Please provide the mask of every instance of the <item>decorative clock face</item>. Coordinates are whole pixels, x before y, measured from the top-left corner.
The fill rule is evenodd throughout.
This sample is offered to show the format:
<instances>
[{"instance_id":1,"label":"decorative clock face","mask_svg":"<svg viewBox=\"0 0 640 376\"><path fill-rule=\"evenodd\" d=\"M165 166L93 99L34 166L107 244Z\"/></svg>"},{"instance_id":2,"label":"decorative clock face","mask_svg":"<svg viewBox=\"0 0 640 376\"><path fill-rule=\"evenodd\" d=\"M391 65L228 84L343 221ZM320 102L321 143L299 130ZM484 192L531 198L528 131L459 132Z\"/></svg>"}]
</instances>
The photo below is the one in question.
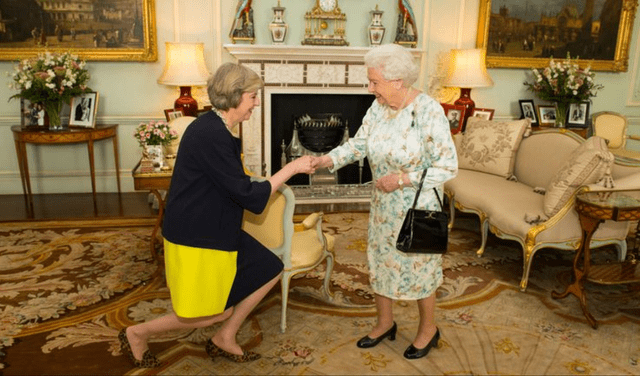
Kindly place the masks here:
<instances>
[{"instance_id":1,"label":"decorative clock face","mask_svg":"<svg viewBox=\"0 0 640 376\"><path fill-rule=\"evenodd\" d=\"M337 6L337 0L319 0L319 4L322 11L326 12L330 12L334 11Z\"/></svg>"}]
</instances>

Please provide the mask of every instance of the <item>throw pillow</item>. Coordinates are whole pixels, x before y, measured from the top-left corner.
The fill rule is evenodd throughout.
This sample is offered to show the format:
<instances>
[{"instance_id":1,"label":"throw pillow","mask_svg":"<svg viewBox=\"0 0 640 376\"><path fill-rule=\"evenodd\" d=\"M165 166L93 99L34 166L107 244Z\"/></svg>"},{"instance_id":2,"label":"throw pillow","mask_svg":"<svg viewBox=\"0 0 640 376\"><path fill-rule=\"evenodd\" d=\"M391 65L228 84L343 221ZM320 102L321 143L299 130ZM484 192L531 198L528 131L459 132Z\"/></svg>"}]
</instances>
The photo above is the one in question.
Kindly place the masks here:
<instances>
[{"instance_id":1,"label":"throw pillow","mask_svg":"<svg viewBox=\"0 0 640 376\"><path fill-rule=\"evenodd\" d=\"M612 165L614 161L614 157L608 148L605 139L597 136L593 136L576 148L562 166L551 181L546 190L544 201L544 213L550 217L556 214L567 202L572 196L577 188L584 185L597 183L608 175L610 175Z\"/></svg>"},{"instance_id":2,"label":"throw pillow","mask_svg":"<svg viewBox=\"0 0 640 376\"><path fill-rule=\"evenodd\" d=\"M458 153L459 168L489 173L507 178L512 176L515 163L515 155L521 141L526 132L530 132L531 124L529 118L515 121L500 121L486 120L476 117L469 117Z\"/></svg>"}]
</instances>

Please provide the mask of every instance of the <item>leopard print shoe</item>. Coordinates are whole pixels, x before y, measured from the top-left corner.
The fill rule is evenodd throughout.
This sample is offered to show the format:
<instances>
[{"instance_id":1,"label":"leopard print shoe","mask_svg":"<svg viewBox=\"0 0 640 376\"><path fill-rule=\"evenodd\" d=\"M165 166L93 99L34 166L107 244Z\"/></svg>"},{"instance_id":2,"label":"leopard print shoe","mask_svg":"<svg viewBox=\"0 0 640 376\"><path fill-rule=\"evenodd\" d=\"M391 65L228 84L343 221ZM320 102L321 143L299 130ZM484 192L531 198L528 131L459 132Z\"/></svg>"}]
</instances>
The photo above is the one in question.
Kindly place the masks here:
<instances>
[{"instance_id":1,"label":"leopard print shoe","mask_svg":"<svg viewBox=\"0 0 640 376\"><path fill-rule=\"evenodd\" d=\"M161 362L147 349L143 354L142 361L135 358L126 334L126 327L119 332L118 337L120 343L120 347L123 354L127 354L130 360L135 367L142 368L156 368L161 366Z\"/></svg>"},{"instance_id":2,"label":"leopard print shoe","mask_svg":"<svg viewBox=\"0 0 640 376\"><path fill-rule=\"evenodd\" d=\"M222 356L227 358L236 363L241 363L250 362L261 358L260 354L242 349L244 355L238 355L227 352L214 344L210 338L206 343L205 350L212 360L214 360L216 356Z\"/></svg>"}]
</instances>

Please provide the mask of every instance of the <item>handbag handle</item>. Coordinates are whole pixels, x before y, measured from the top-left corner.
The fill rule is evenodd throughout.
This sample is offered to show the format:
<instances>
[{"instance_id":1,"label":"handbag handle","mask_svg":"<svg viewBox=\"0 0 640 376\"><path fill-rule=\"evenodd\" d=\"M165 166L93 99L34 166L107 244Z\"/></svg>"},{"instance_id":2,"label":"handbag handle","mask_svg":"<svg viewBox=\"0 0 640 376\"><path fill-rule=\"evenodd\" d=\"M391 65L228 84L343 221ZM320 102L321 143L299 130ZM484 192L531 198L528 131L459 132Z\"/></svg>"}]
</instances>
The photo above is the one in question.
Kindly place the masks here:
<instances>
[{"instance_id":1,"label":"handbag handle","mask_svg":"<svg viewBox=\"0 0 640 376\"><path fill-rule=\"evenodd\" d=\"M425 178L427 173L427 169L425 169L421 177L420 183L414 199L412 209L415 209L418 199L420 193L423 185L423 182ZM440 205L440 210L443 211L443 205L439 195L435 187L433 189Z\"/></svg>"}]
</instances>

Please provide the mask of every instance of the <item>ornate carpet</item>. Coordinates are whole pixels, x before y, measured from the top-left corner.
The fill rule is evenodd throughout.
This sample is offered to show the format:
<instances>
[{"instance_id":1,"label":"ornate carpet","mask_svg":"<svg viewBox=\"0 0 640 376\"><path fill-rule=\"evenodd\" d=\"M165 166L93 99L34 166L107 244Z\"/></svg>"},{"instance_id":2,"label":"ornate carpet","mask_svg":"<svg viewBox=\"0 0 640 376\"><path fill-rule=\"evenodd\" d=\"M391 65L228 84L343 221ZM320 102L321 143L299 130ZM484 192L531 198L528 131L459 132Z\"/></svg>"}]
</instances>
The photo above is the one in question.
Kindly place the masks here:
<instances>
[{"instance_id":1,"label":"ornate carpet","mask_svg":"<svg viewBox=\"0 0 640 376\"><path fill-rule=\"evenodd\" d=\"M162 368L150 370L133 369L119 350L116 336L120 328L164 314L171 309L162 269L152 262L148 247L153 220L105 220L0 224L0 366L4 375L47 374L105 375L110 374L172 375L177 374L376 374L528 374L532 375L583 374L640 374L640 289L638 285L606 286L587 284L588 307L601 326L595 331L588 325L575 296L554 301L549 292L564 290L571 277L572 253L554 250L540 250L534 258L527 292L518 289L522 267L522 253L518 244L491 237L483 258L474 256L479 243L478 222L474 217L458 217L450 238L450 250L444 258L445 281L437 293L436 321L442 335L439 347L423 359L408 361L401 356L417 330L418 312L414 302L398 301L393 306L399 330L395 341L386 340L373 349L358 349L354 343L369 331L375 320L372 293L367 283L366 248L367 213L325 214L324 230L336 236L336 266L332 274L332 296L328 299L320 293L325 264L293 281L288 313L287 333L279 332L280 304L279 285L262 302L239 331L239 342L264 356L258 361L240 365L221 358L211 361L204 352L204 342L217 328L171 332L155 338L149 345L164 363ZM598 262L615 261L614 249L605 248L594 252Z\"/></svg>"}]
</instances>

